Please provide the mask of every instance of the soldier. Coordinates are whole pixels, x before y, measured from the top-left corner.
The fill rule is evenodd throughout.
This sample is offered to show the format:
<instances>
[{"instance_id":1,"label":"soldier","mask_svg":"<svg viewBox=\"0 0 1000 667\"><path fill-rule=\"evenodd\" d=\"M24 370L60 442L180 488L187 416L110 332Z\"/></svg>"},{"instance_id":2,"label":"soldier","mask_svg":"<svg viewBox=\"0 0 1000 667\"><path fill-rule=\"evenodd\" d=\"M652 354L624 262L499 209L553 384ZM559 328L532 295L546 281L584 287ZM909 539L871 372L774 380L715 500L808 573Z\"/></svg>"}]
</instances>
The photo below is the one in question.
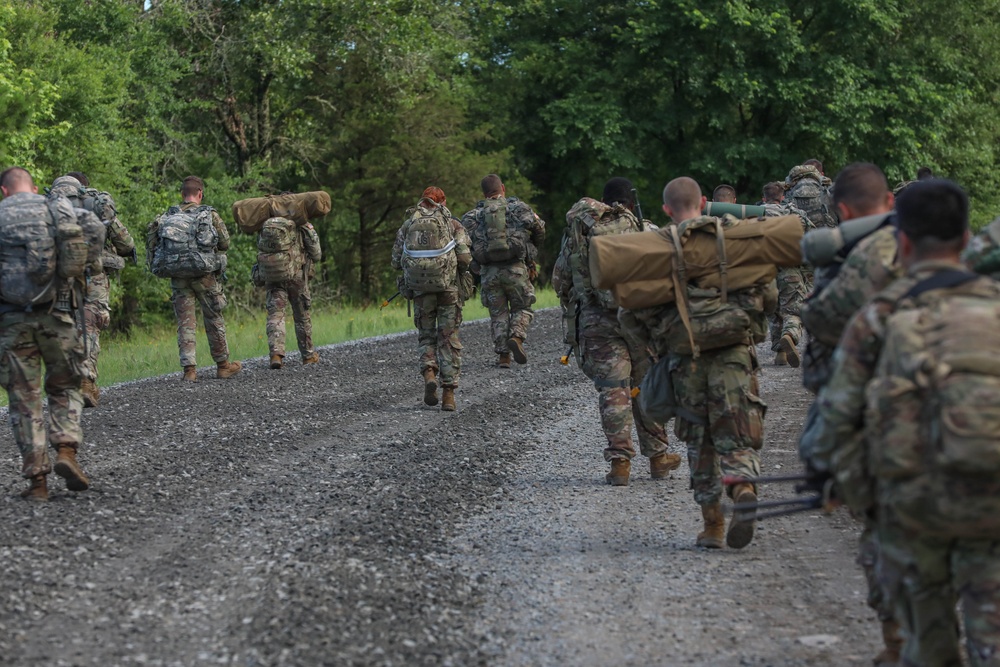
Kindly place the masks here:
<instances>
[{"instance_id":1,"label":"soldier","mask_svg":"<svg viewBox=\"0 0 1000 667\"><path fill-rule=\"evenodd\" d=\"M802 326L799 314L803 301L811 289L812 275L807 266L781 268L778 274L777 281L779 296L779 309L772 317L770 329L772 348L775 353L775 365L789 365L797 368L800 364L798 344L802 336ZM774 217L789 215L799 215L802 220L804 231L809 232L814 226L803 211L784 203L784 189L782 183L774 182L763 186L763 203L767 216Z\"/></svg>"},{"instance_id":2,"label":"soldier","mask_svg":"<svg viewBox=\"0 0 1000 667\"><path fill-rule=\"evenodd\" d=\"M611 462L611 470L606 476L607 483L618 486L628 486L632 458L635 454L632 438L633 418L638 432L641 454L649 458L651 478L664 479L680 465L680 456L667 452L668 438L663 426L643 417L636 399L631 398L631 387L638 387L650 365L648 350L629 347L619 321L617 304L609 291L595 289L591 283L588 259L590 239L596 236L643 231L642 223L636 218L632 182L623 178L613 178L605 185L601 203L585 196L568 211L562 251L554 269L553 284L557 286L563 310L576 312L583 371L594 383L599 395L599 413L608 444L604 451L605 460Z\"/></svg>"},{"instance_id":3,"label":"soldier","mask_svg":"<svg viewBox=\"0 0 1000 667\"><path fill-rule=\"evenodd\" d=\"M318 234L310 222L298 226L288 218L276 217L266 221L258 234L258 262L255 268L259 277L258 281L266 287L266 305L267 313L266 332L268 339L270 369L282 369L286 348L285 309L291 304L296 340L303 365L319 363L319 354L313 349L309 285L313 263L321 261L322 255Z\"/></svg>"},{"instance_id":4,"label":"soldier","mask_svg":"<svg viewBox=\"0 0 1000 667\"><path fill-rule=\"evenodd\" d=\"M829 443L824 461L836 476L838 492L857 515L878 517L879 581L895 602L896 617L904 628L901 665L961 666L956 605L961 602L970 665L994 665L1000 653L1000 562L996 557L1000 544L1000 486L1000 447L995 440L1000 429L1000 373L994 361L1000 353L1000 288L994 280L969 273L959 262L959 254L968 237L968 198L958 185L941 179L915 182L897 201L899 259L907 271L854 316L843 334L830 381L819 393L820 437Z\"/></svg>"},{"instance_id":5,"label":"soldier","mask_svg":"<svg viewBox=\"0 0 1000 667\"><path fill-rule=\"evenodd\" d=\"M188 176L183 181L181 191L182 205L171 207L147 227L147 262L154 274L171 280L172 300L178 324L178 342L181 364L184 369L183 380L193 382L197 381L196 350L196 325L195 304L200 303L211 354L217 365L217 378L229 378L241 371L241 362L230 361L224 320L222 311L227 304L220 279L226 264L225 250L229 247L230 235L223 221L214 208L202 205L204 184L198 176ZM165 223L170 223L173 235L179 233L191 239L191 243L185 241L172 252L161 249L165 244L161 234ZM197 250L190 248L197 236Z\"/></svg>"},{"instance_id":6,"label":"soldier","mask_svg":"<svg viewBox=\"0 0 1000 667\"><path fill-rule=\"evenodd\" d=\"M733 186L727 184L723 184L716 187L713 193L712 201L714 202L735 204L737 200L736 196L736 192Z\"/></svg>"},{"instance_id":7,"label":"soldier","mask_svg":"<svg viewBox=\"0 0 1000 667\"><path fill-rule=\"evenodd\" d=\"M725 525L721 507L722 486L720 473L750 479L758 477L760 468L758 451L763 443L763 422L766 405L759 397L754 375L757 365L751 350L752 332L745 329L744 319L734 317L740 324L715 333L741 339L738 343L711 348L708 340L700 352L684 353L672 348L669 365L679 416L675 421L675 434L687 444L689 464L695 498L702 510L704 529L697 537L697 545L708 548L722 548ZM702 221L701 213L706 202L697 183L692 178L682 177L668 182L663 193L663 211L681 227ZM755 525L756 510L747 509L734 513L725 536L725 543L733 548L743 548L751 542ZM756 487L751 481L730 487L733 501L746 507L757 503ZM740 299L742 290L729 290L728 301L735 309L744 310L751 321L765 318L762 305L758 311L747 310ZM696 290L688 288L688 298L679 300L679 306L694 311L701 300L712 301L706 290ZM723 225L731 224L732 217L723 218ZM714 302L718 302L717 290L713 290ZM753 290L745 290L748 299Z\"/></svg>"},{"instance_id":8,"label":"soldier","mask_svg":"<svg viewBox=\"0 0 1000 667\"><path fill-rule=\"evenodd\" d=\"M801 312L802 321L810 335L806 350L803 378L805 386L816 394L829 380L834 351L850 318L872 297L902 275L902 267L897 260L896 230L888 218L895 201L884 175L876 165L868 163L853 163L838 173L834 199L841 220L845 221L870 215L886 214L885 225L857 243L843 262L817 270L813 294L804 302ZM860 537L858 561L866 576L868 587L868 604L877 614L881 622L885 647L875 659L875 665L893 665L898 659L901 640L891 600L886 598L877 578L878 546L875 540L875 522L873 517L863 517L864 528ZM809 468L825 475L832 452L822 451L823 446L834 447L836 443L820 441L815 430L819 406L818 400L810 407L806 425L799 444L799 453Z\"/></svg>"},{"instance_id":9,"label":"soldier","mask_svg":"<svg viewBox=\"0 0 1000 667\"><path fill-rule=\"evenodd\" d=\"M90 274L85 299L85 314L84 331L87 355L84 364L84 376L81 387L85 407L95 407L99 404L100 394L98 383L98 359L100 352L100 333L110 326L110 281L125 265L125 257L132 257L135 262L135 243L128 230L118 217L115 203L109 194L89 187L89 181L83 172L69 172L67 175L57 178L49 189L49 194L67 197L75 207L92 211L106 226L106 238L101 264Z\"/></svg>"},{"instance_id":10,"label":"soldier","mask_svg":"<svg viewBox=\"0 0 1000 667\"><path fill-rule=\"evenodd\" d=\"M792 168L785 180L786 197L785 201L803 211L816 227L834 227L839 223L831 189L831 180L824 175L822 163L815 159L811 159L800 165Z\"/></svg>"},{"instance_id":11,"label":"soldier","mask_svg":"<svg viewBox=\"0 0 1000 667\"><path fill-rule=\"evenodd\" d=\"M438 187L427 187L416 207L409 209L407 218L398 231L392 253L392 267L404 271L405 290L412 295L414 306L414 321L418 331L418 347L420 351L420 367L424 382L424 403L432 407L437 404L438 373L442 390L441 401L443 411L456 411L455 393L461 370L461 345L459 336L464 300L471 296L472 284L469 268L472 260L469 238L462 224L447 210L445 193Z\"/></svg>"},{"instance_id":12,"label":"soldier","mask_svg":"<svg viewBox=\"0 0 1000 667\"><path fill-rule=\"evenodd\" d=\"M20 167L10 167L0 175L0 185L4 198L0 204L0 269L5 279L0 286L0 380L9 395L9 411L14 437L22 456L22 475L30 481L30 486L20 494L28 500L48 501L47 475L53 470L66 480L67 489L85 491L91 483L75 458L83 439L80 419L83 406L80 388L84 351L72 313L71 280L83 280L86 258L71 270L70 253L62 253L59 242L59 227L78 225L78 215L68 200L57 196L48 201L40 196L30 174ZM45 421L41 398L41 364L45 363L44 385L49 409L48 441L58 452L53 468L46 447ZM99 242L103 246L103 226L92 217ZM56 247L43 242L56 237ZM59 278L67 273L74 274L69 280Z\"/></svg>"},{"instance_id":13,"label":"soldier","mask_svg":"<svg viewBox=\"0 0 1000 667\"><path fill-rule=\"evenodd\" d=\"M535 276L535 255L543 240L545 224L526 203L514 197L506 197L504 186L498 175L490 174L482 179L481 186L485 198L463 216L462 223L472 241L473 271L479 271L481 276L481 300L490 312L492 337L500 368L510 368L511 356L519 365L527 362L524 344L533 314L531 305L536 301L532 281Z\"/></svg>"}]
</instances>

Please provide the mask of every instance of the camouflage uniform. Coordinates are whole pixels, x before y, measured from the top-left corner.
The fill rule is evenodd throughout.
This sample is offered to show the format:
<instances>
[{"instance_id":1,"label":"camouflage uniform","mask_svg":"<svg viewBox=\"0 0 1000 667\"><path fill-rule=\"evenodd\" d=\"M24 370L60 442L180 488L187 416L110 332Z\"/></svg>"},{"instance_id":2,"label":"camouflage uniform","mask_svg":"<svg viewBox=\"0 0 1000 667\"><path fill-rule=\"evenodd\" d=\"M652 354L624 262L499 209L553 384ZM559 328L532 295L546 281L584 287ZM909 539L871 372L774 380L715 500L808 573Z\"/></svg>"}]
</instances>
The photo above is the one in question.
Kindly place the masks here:
<instances>
[{"instance_id":1,"label":"camouflage uniform","mask_svg":"<svg viewBox=\"0 0 1000 667\"><path fill-rule=\"evenodd\" d=\"M15 441L22 456L22 475L27 478L48 474L53 469L46 446L46 432L41 393L42 385L42 362L45 364L44 384L49 414L48 443L54 447L68 446L75 450L82 444L81 414L83 406L80 386L83 375L84 349L71 313L56 310L49 304L37 304L31 312L0 302L0 383L7 390L9 401L9 415ZM0 204L0 221L5 220L4 209L28 198L45 199L39 195L23 193L6 197Z\"/></svg>"},{"instance_id":2,"label":"camouflage uniform","mask_svg":"<svg viewBox=\"0 0 1000 667\"><path fill-rule=\"evenodd\" d=\"M299 245L305 260L296 278L279 284L267 283L266 302L267 315L266 330L270 356L279 356L284 357L286 349L286 336L285 313L287 307L291 305L297 345L303 359L313 354L311 315L311 297L309 291L309 281L311 277L312 263L321 261L322 257L318 235L310 222L299 227Z\"/></svg>"},{"instance_id":3,"label":"camouflage uniform","mask_svg":"<svg viewBox=\"0 0 1000 667\"><path fill-rule=\"evenodd\" d=\"M770 333L773 351L779 350L779 342L784 335L790 335L794 345L798 345L802 337L802 325L800 314L803 301L812 289L812 272L807 265L796 267L786 267L779 270L777 277L777 283L779 295L779 309L770 319L771 324ZM802 219L804 232L808 232L815 227L805 214L793 206L782 204L769 203L764 205L767 217L774 217L792 215L798 215Z\"/></svg>"},{"instance_id":4,"label":"camouflage uniform","mask_svg":"<svg viewBox=\"0 0 1000 667\"><path fill-rule=\"evenodd\" d=\"M809 165L799 165L791 169L785 180L785 203L795 206L805 212L810 221L817 227L836 227L839 223L839 217L833 202L832 191L832 181L827 177L823 176L815 166Z\"/></svg>"},{"instance_id":5,"label":"camouflage uniform","mask_svg":"<svg viewBox=\"0 0 1000 667\"><path fill-rule=\"evenodd\" d=\"M449 221L456 244L454 251L458 260L458 269L452 287L443 292L433 293L414 293L413 299L414 311L414 323L418 331L418 343L420 370L421 374L433 369L443 388L457 388L461 370L461 359L462 346L459 335L464 298L459 286L460 275L467 272L471 261L469 237L460 221L455 218L445 206L441 206L444 214ZM398 270L402 270L403 247L408 226L405 222L398 231L392 252L392 267Z\"/></svg>"},{"instance_id":6,"label":"camouflage uniform","mask_svg":"<svg viewBox=\"0 0 1000 667\"><path fill-rule=\"evenodd\" d=\"M961 666L955 609L958 595L962 597L972 665L995 664L1000 655L1000 618L996 611L1000 587L1000 543L983 540L935 540L903 527L888 509L879 504L877 498L892 498L891 490L896 480L873 478L870 469L871 451L881 440L881 434L890 425L865 423L868 391L884 348L887 319L895 307L895 301L912 286L942 270L961 269L960 265L939 261L928 261L912 266L908 274L885 291L888 297L871 303L855 315L843 335L835 356L832 376L817 398L820 419L815 426L811 463L816 468L834 472L840 494L854 513L869 518L868 530L874 527L877 550L876 578L905 633L903 660L906 665ZM1000 300L1000 291L990 279L980 278L973 287ZM947 289L935 291L946 299Z\"/></svg>"},{"instance_id":7,"label":"camouflage uniform","mask_svg":"<svg viewBox=\"0 0 1000 667\"><path fill-rule=\"evenodd\" d=\"M172 301L177 322L178 342L181 366L196 366L196 337L197 325L195 307L200 303L207 337L212 358L217 364L227 362L229 355L225 324L222 312L228 304L218 275L214 273L198 278L171 278ZM229 248L230 234L218 213L213 208L212 219L218 238L217 252L222 253ZM156 220L147 228L147 259L150 266L158 242ZM199 204L192 202L185 202L180 205L182 212L197 208Z\"/></svg>"},{"instance_id":8,"label":"camouflage uniform","mask_svg":"<svg viewBox=\"0 0 1000 667\"><path fill-rule=\"evenodd\" d=\"M600 419L608 444L604 451L604 460L609 461L619 458L631 459L635 454L632 438L632 425L635 421L641 455L651 458L667 452L668 437L663 426L643 417L637 400L631 397L631 388L639 385L651 365L649 349L637 338L633 336L631 346L619 318L619 309L602 307L593 296L593 290L586 262L572 262L570 258L579 252L573 226L582 224L574 218L575 206L567 215L568 226L553 274L553 284L557 286L563 310L576 309L579 298L576 327L579 334L579 347L582 358L581 369L597 388ZM608 209L612 215L626 217L634 227L634 231L639 231L639 223L630 211L618 206ZM588 200L598 207L605 206L593 200Z\"/></svg>"},{"instance_id":9,"label":"camouflage uniform","mask_svg":"<svg viewBox=\"0 0 1000 667\"><path fill-rule=\"evenodd\" d=\"M997 218L971 238L962 255L962 260L971 270L1000 279L1000 218Z\"/></svg>"},{"instance_id":10,"label":"camouflage uniform","mask_svg":"<svg viewBox=\"0 0 1000 667\"><path fill-rule=\"evenodd\" d=\"M535 303L534 287L531 280L536 252L544 240L544 223L526 203L514 197L508 197L506 215L509 235L521 241L527 249L526 259L496 264L490 264L479 267L481 279L480 295L482 304L489 310L491 321L491 331L496 354L508 353L507 341L511 338L526 340L528 327L533 317L531 306ZM484 202L480 201L476 208L469 211L462 217L462 224L470 236L482 221Z\"/></svg>"}]
</instances>

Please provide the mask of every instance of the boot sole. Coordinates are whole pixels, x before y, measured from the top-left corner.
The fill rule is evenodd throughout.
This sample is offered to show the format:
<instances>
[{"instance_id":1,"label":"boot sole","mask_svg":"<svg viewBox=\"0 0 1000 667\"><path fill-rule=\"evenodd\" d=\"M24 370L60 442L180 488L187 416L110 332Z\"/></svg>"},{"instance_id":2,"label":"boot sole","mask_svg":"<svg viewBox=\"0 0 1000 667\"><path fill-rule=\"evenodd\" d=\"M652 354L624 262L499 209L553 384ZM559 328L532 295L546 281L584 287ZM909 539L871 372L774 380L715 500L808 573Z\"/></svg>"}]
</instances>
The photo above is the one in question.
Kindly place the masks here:
<instances>
[{"instance_id":1,"label":"boot sole","mask_svg":"<svg viewBox=\"0 0 1000 667\"><path fill-rule=\"evenodd\" d=\"M662 467L651 468L650 475L652 479L665 479L669 477L669 473L680 467L681 461L679 456L675 462Z\"/></svg>"},{"instance_id":2,"label":"boot sole","mask_svg":"<svg viewBox=\"0 0 1000 667\"><path fill-rule=\"evenodd\" d=\"M723 542L721 538L707 537L699 537L696 541L696 546L709 549L719 549L723 548Z\"/></svg>"},{"instance_id":3,"label":"boot sole","mask_svg":"<svg viewBox=\"0 0 1000 667\"><path fill-rule=\"evenodd\" d=\"M437 389L437 381L431 382L430 381L425 383L424 403L429 406L435 406L438 404Z\"/></svg>"},{"instance_id":4,"label":"boot sole","mask_svg":"<svg viewBox=\"0 0 1000 667\"><path fill-rule=\"evenodd\" d=\"M787 364L793 368L797 368L800 366L801 360L796 347L788 338L782 337L780 344L781 350L785 352L786 360Z\"/></svg>"},{"instance_id":5,"label":"boot sole","mask_svg":"<svg viewBox=\"0 0 1000 667\"><path fill-rule=\"evenodd\" d=\"M730 548L741 549L750 544L754 535L756 516L756 507L750 509L734 512L726 537L726 543ZM756 503L758 499L754 493L743 493L733 502L737 504Z\"/></svg>"},{"instance_id":6,"label":"boot sole","mask_svg":"<svg viewBox=\"0 0 1000 667\"><path fill-rule=\"evenodd\" d=\"M522 365L527 364L527 357L520 345L515 340L511 339L507 341L507 346L510 351L514 361Z\"/></svg>"},{"instance_id":7,"label":"boot sole","mask_svg":"<svg viewBox=\"0 0 1000 667\"><path fill-rule=\"evenodd\" d=\"M86 491L89 487L89 481L82 473L82 471L65 462L56 462L54 466L54 472L65 480L67 488L72 491Z\"/></svg>"}]
</instances>

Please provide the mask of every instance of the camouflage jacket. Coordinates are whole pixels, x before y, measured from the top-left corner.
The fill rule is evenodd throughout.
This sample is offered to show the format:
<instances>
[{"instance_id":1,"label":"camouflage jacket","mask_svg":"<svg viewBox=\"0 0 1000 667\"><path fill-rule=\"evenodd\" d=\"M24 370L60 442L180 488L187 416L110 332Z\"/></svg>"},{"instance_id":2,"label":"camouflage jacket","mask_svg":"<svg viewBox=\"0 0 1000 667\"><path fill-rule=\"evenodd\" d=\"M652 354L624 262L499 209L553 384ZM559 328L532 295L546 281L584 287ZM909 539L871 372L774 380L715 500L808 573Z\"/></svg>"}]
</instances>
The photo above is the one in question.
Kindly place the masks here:
<instances>
[{"instance_id":1,"label":"camouflage jacket","mask_svg":"<svg viewBox=\"0 0 1000 667\"><path fill-rule=\"evenodd\" d=\"M886 321L895 309L897 300L919 282L943 270L963 269L962 265L941 261L927 261L914 265L905 276L896 281L855 315L845 330L835 354L833 373L827 385L822 388L817 398L819 417L813 429L802 436L811 440L803 450L809 452L807 463L818 470L831 472L835 475L841 495L854 512L861 514L874 510L874 480L868 467L869 447L878 444L867 440L864 433L873 426L865 423L866 403L866 389L876 373L877 364L884 347ZM993 280L984 277L972 284L996 295L998 287ZM936 290L930 293L946 299L948 290Z\"/></svg>"},{"instance_id":2,"label":"camouflage jacket","mask_svg":"<svg viewBox=\"0 0 1000 667\"><path fill-rule=\"evenodd\" d=\"M995 278L1000 279L1000 218L997 218L971 238L962 255L962 261L972 270L978 273L990 275Z\"/></svg>"},{"instance_id":3,"label":"camouflage jacket","mask_svg":"<svg viewBox=\"0 0 1000 667\"><path fill-rule=\"evenodd\" d=\"M229 247L230 243L230 235L224 222L215 209L213 207L212 212L213 225L218 236L218 243L215 251L220 254L224 254ZM152 266L152 262L155 251L159 241L158 230L158 218L148 224L146 232L146 248L147 266ZM180 211L187 211L204 205L186 201L179 205Z\"/></svg>"},{"instance_id":4,"label":"camouflage jacket","mask_svg":"<svg viewBox=\"0 0 1000 667\"><path fill-rule=\"evenodd\" d=\"M84 208L98 215L106 227L105 243L102 254L102 261L100 267L93 267L95 271L99 269L111 273L124 267L124 258L132 255L135 249L135 243L130 233L117 215L117 206L109 193L82 186L76 178L63 176L54 181L48 191L54 194L60 194L68 197L75 207Z\"/></svg>"},{"instance_id":5,"label":"camouflage jacket","mask_svg":"<svg viewBox=\"0 0 1000 667\"><path fill-rule=\"evenodd\" d=\"M454 251L456 255L458 266L458 274L468 272L472 259L470 249L471 244L468 233L462 222L456 218L446 206L439 205L444 217L449 221L456 245ZM407 216L397 233L391 255L391 266L397 270L402 270L403 248L405 242L411 214L413 210L412 208L407 211ZM458 275L456 275L454 286L458 290Z\"/></svg>"},{"instance_id":6,"label":"camouflage jacket","mask_svg":"<svg viewBox=\"0 0 1000 667\"><path fill-rule=\"evenodd\" d=\"M818 284L812 295L803 303L800 316L805 327L815 339L828 346L836 346L848 321L873 296L903 274L903 269L897 260L897 244L894 226L887 226L876 231L861 241L849 254L839 272L825 287Z\"/></svg>"},{"instance_id":7,"label":"camouflage jacket","mask_svg":"<svg viewBox=\"0 0 1000 667\"><path fill-rule=\"evenodd\" d=\"M538 249L544 241L545 229L545 222L524 202L515 197L507 197L506 221L509 232L525 244L527 251L526 263L531 264L536 260ZM485 201L480 201L475 208L465 213L460 220L470 239L476 228L483 220Z\"/></svg>"}]
</instances>

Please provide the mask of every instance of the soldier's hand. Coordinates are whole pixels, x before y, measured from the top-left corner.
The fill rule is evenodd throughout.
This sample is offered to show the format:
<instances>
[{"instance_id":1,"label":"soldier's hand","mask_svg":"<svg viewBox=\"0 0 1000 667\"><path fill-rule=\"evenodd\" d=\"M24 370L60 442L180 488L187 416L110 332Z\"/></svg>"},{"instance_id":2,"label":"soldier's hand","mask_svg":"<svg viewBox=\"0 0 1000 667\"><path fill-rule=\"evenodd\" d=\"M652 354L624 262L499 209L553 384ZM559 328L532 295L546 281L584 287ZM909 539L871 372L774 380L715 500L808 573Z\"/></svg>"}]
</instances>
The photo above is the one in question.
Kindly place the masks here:
<instances>
[{"instance_id":1,"label":"soldier's hand","mask_svg":"<svg viewBox=\"0 0 1000 667\"><path fill-rule=\"evenodd\" d=\"M533 261L528 269L528 274L529 280L533 282L537 279L538 275L538 266Z\"/></svg>"}]
</instances>

